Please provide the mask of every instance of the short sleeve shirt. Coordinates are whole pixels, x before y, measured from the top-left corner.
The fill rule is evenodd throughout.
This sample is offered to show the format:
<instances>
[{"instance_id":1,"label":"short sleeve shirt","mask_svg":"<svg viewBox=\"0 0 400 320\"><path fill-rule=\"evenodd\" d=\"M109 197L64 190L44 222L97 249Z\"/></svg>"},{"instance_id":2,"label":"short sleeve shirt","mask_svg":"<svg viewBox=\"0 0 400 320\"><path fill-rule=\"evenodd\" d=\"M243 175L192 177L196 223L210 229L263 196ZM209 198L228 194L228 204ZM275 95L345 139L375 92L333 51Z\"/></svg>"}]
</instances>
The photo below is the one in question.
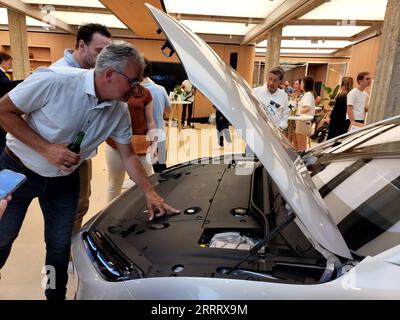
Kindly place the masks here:
<instances>
[{"instance_id":1,"label":"short sleeve shirt","mask_svg":"<svg viewBox=\"0 0 400 320\"><path fill-rule=\"evenodd\" d=\"M348 93L347 98L347 105L352 105L353 109L353 112L354 120L364 121L365 115L365 108L367 101L368 103L369 96L366 92L362 91L357 88L354 88ZM347 118L348 120L348 116L347 114Z\"/></svg>"},{"instance_id":2,"label":"short sleeve shirt","mask_svg":"<svg viewBox=\"0 0 400 320\"><path fill-rule=\"evenodd\" d=\"M314 96L312 92L308 91L309 92L306 92L299 102L298 107L300 111L304 106L307 106L311 109L307 112L302 114L314 116L315 114L315 100Z\"/></svg>"},{"instance_id":3,"label":"short sleeve shirt","mask_svg":"<svg viewBox=\"0 0 400 320\"><path fill-rule=\"evenodd\" d=\"M257 96L262 103L265 110L270 116L275 124L281 128L286 129L288 125L288 118L289 114L288 101L288 96L283 89L278 89L273 93L271 94L265 85L253 89L254 94Z\"/></svg>"},{"instance_id":4,"label":"short sleeve shirt","mask_svg":"<svg viewBox=\"0 0 400 320\"><path fill-rule=\"evenodd\" d=\"M153 117L157 128L165 132L165 125L163 116L164 114L165 107L170 107L171 105L165 88L157 84L150 82L146 82L142 85L149 90L153 99Z\"/></svg>"},{"instance_id":5,"label":"short sleeve shirt","mask_svg":"<svg viewBox=\"0 0 400 320\"><path fill-rule=\"evenodd\" d=\"M74 141L80 130L86 133L81 146L81 162L95 152L96 148L110 136L120 144L130 144L131 130L130 119L126 103L118 101L98 101L95 91L94 80L94 70L88 70L66 67L53 67L38 69L22 83L9 93L9 97L19 110L25 113L24 118L27 124L43 138L51 143L68 144ZM10 134L7 134L7 146L18 156L25 166L42 176L49 177L67 175L70 173L61 171L55 166L48 162L45 158Z\"/></svg>"}]
</instances>

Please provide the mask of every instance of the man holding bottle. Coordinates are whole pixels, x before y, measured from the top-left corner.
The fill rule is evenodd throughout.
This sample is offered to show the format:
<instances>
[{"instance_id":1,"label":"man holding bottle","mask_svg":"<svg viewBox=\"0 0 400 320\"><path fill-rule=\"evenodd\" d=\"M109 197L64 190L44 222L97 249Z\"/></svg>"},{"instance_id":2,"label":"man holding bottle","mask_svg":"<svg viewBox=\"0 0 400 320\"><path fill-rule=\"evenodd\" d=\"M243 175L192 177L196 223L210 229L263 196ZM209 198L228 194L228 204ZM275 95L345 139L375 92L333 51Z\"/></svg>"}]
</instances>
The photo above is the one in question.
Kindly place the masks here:
<instances>
[{"instance_id":1,"label":"man holding bottle","mask_svg":"<svg viewBox=\"0 0 400 320\"><path fill-rule=\"evenodd\" d=\"M56 277L55 286L50 286L46 291L46 298L51 299L64 299L68 277L67 270L72 232L79 194L79 174L77 169L84 159L88 158L107 137L111 136L115 142L129 176L141 187L144 192L150 221L155 216L161 216L168 210L176 214L180 212L169 205L156 193L146 175L144 169L131 146L131 125L126 103L132 93L139 88L143 73L144 61L138 50L127 42L109 44L99 53L94 70L84 70L76 68L60 67L38 69L21 84L0 101L0 124L10 133L7 137L7 146L0 158L0 169L6 168L25 174L28 180L13 194L13 200L8 205L0 225L0 268L6 263L12 244L19 232L28 207L33 198L38 197L45 220L46 265L55 267ZM70 151L67 147L78 135L82 130L85 134L78 154Z\"/></svg>"},{"instance_id":2,"label":"man holding bottle","mask_svg":"<svg viewBox=\"0 0 400 320\"><path fill-rule=\"evenodd\" d=\"M67 49L64 52L64 56L53 64L52 67L57 66L64 66L76 68L89 69L94 67L98 55L104 47L111 43L111 35L106 26L103 25L90 23L80 27L77 34L76 41L75 50ZM76 234L81 229L83 218L89 210L89 199L91 194L92 162L90 158L96 155L96 151L89 158L82 162L79 168L80 192L74 227L72 235Z\"/></svg>"}]
</instances>

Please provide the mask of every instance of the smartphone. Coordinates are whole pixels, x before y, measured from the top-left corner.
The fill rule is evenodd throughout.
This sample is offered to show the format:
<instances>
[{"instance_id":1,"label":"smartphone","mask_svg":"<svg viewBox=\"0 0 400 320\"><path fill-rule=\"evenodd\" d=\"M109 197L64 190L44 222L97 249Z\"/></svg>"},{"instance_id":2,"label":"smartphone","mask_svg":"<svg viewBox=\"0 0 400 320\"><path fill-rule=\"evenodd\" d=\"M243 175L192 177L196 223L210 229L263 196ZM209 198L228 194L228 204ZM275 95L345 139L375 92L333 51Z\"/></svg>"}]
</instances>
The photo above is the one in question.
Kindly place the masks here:
<instances>
[{"instance_id":1,"label":"smartphone","mask_svg":"<svg viewBox=\"0 0 400 320\"><path fill-rule=\"evenodd\" d=\"M12 171L12 170L5 169L0 171L0 199L6 198L7 196L11 194L20 186L26 181L26 176L20 173Z\"/></svg>"}]
</instances>

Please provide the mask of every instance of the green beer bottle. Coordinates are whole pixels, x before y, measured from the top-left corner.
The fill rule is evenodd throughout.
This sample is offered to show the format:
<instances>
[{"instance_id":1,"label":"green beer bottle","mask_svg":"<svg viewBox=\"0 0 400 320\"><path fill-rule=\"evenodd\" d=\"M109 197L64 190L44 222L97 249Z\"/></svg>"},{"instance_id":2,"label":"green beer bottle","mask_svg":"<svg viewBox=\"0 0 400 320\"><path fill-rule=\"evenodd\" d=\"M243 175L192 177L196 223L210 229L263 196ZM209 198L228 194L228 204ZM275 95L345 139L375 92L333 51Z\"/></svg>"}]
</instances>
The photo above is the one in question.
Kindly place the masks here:
<instances>
[{"instance_id":1,"label":"green beer bottle","mask_svg":"<svg viewBox=\"0 0 400 320\"><path fill-rule=\"evenodd\" d=\"M81 131L80 131L74 141L66 147L69 149L69 150L77 154L81 153L80 152L80 146L85 135L85 133Z\"/></svg>"}]
</instances>

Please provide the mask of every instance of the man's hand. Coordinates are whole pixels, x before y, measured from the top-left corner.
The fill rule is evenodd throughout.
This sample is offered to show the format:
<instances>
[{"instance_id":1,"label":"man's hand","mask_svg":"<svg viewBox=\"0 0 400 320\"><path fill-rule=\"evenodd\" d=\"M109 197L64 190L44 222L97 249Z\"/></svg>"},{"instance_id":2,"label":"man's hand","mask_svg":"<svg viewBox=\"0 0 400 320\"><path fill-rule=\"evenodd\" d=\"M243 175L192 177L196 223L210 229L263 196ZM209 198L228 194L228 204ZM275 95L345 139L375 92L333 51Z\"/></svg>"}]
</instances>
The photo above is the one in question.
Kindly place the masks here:
<instances>
[{"instance_id":1,"label":"man's hand","mask_svg":"<svg viewBox=\"0 0 400 320\"><path fill-rule=\"evenodd\" d=\"M48 147L43 155L49 162L63 171L72 172L71 167L79 164L80 159L80 155L73 152L67 149L67 144L50 144L49 149Z\"/></svg>"},{"instance_id":2,"label":"man's hand","mask_svg":"<svg viewBox=\"0 0 400 320\"><path fill-rule=\"evenodd\" d=\"M172 212L174 214L178 214L181 212L166 203L165 203L164 199L159 196L155 191L151 191L146 193L145 194L146 200L149 218L149 221L153 220L154 216L159 217L163 216L168 211Z\"/></svg>"},{"instance_id":3,"label":"man's hand","mask_svg":"<svg viewBox=\"0 0 400 320\"><path fill-rule=\"evenodd\" d=\"M6 210L7 204L11 199L11 196L10 195L8 196L4 199L0 200L0 221L2 217L5 210Z\"/></svg>"}]
</instances>

